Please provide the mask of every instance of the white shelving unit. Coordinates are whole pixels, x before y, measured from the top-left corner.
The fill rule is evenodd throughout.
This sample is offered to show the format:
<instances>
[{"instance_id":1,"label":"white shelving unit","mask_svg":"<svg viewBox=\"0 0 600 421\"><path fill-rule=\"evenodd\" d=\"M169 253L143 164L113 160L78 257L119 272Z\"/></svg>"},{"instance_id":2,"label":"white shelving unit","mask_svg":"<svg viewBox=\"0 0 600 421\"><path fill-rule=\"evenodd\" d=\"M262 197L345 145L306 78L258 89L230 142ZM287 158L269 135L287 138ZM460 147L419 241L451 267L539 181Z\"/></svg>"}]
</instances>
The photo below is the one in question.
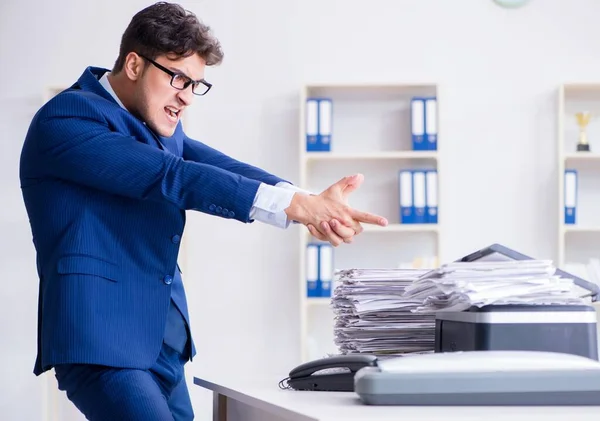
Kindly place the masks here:
<instances>
[{"instance_id":1,"label":"white shelving unit","mask_svg":"<svg viewBox=\"0 0 600 421\"><path fill-rule=\"evenodd\" d=\"M361 172L365 177L363 185L349 196L349 204L355 208L384 216L390 221L387 227L364 225L364 232L355 238L352 244L343 244L333 249L335 269L363 267L393 268L408 264L425 267L437 266L440 260L440 225L444 218L443 203L438 203L438 224L400 224L398 173L403 169L436 169L438 173L438 200L443 178L439 163L439 150L444 141L439 134L439 117L438 122L438 146L436 151L413 151L411 134L411 98L415 96L436 96L438 113L441 107L437 84L340 85L336 83L304 86L300 95L300 133L299 140L300 174L299 185L318 194L345 176ZM333 339L333 311L329 308L331 297L308 297L306 282L306 248L309 243L318 242L305 227L300 227L299 239L300 267L299 281L300 291L300 354L303 362L338 352ZM331 150L327 152L306 152L306 100L311 97L324 97L332 99L333 109Z\"/></svg>"},{"instance_id":2,"label":"white shelving unit","mask_svg":"<svg viewBox=\"0 0 600 421\"><path fill-rule=\"evenodd\" d=\"M600 259L600 84L579 84L571 83L560 85L558 95L558 140L557 145L558 179L558 202L559 210L557 266L593 282L594 271L590 264L590 259ZM565 185L564 174L567 169L577 170L577 199L575 224L565 224ZM574 113L586 111L592 113L592 118L586 130L590 151L577 152L577 144L579 137L579 127Z\"/></svg>"}]
</instances>

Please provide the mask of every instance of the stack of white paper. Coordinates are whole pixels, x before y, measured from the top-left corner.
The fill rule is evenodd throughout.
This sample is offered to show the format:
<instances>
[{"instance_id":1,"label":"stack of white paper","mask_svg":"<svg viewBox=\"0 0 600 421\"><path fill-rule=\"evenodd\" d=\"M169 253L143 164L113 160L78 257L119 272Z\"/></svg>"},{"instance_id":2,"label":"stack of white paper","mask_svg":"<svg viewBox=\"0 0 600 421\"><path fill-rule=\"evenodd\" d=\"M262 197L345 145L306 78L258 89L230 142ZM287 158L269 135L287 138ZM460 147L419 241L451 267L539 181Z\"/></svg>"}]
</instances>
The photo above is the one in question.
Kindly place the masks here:
<instances>
[{"instance_id":1,"label":"stack of white paper","mask_svg":"<svg viewBox=\"0 0 600 421\"><path fill-rule=\"evenodd\" d=\"M578 296L573 281L555 274L556 269L549 260L521 260L519 261L502 261L456 262L447 264L437 269L424 274L407 288L403 294L404 298L422 303L414 311L418 313L429 313L439 311L462 311L474 306L480 307L492 304L581 304L582 300Z\"/></svg>"},{"instance_id":2,"label":"stack of white paper","mask_svg":"<svg viewBox=\"0 0 600 421\"><path fill-rule=\"evenodd\" d=\"M349 269L335 272L335 286L331 304L335 314L334 341L341 354L362 353L377 355L383 357L418 352L431 352L434 348L435 321L433 316L417 314L412 311L422 304L422 300L403 297L406 288L429 271L420 269Z\"/></svg>"}]
</instances>

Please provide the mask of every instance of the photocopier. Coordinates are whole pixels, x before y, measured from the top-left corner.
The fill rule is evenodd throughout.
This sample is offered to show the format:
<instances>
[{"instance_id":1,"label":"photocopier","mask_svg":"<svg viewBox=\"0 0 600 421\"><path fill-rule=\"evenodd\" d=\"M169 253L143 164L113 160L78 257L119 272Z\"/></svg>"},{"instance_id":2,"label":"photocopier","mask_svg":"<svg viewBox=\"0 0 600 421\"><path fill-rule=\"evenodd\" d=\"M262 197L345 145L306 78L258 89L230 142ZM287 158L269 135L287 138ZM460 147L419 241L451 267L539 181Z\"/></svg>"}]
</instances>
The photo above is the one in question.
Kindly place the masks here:
<instances>
[{"instance_id":1,"label":"photocopier","mask_svg":"<svg viewBox=\"0 0 600 421\"><path fill-rule=\"evenodd\" d=\"M380 405L600 405L600 364L598 354L595 308L590 304L575 305L492 305L460 311L442 311L435 314L435 352L397 357L376 361L358 370L354 377L354 390L365 404ZM458 260L465 262L502 259L527 260L531 258L501 245L494 244ZM595 302L600 292L599 286L557 269L557 274L572 279L581 292L580 296Z\"/></svg>"},{"instance_id":2,"label":"photocopier","mask_svg":"<svg viewBox=\"0 0 600 421\"><path fill-rule=\"evenodd\" d=\"M598 360L596 311L592 305L583 304L573 305L491 305L480 307L473 307L463 311L440 311L435 314L435 352L486 350L517 350L550 351L579 355ZM460 259L462 262L489 261L505 259L518 260L531 260L531 258L499 244L494 244ZM558 269L555 272L562 277L571 278L581 297L588 297L590 302L595 301L600 293L600 286Z\"/></svg>"}]
</instances>

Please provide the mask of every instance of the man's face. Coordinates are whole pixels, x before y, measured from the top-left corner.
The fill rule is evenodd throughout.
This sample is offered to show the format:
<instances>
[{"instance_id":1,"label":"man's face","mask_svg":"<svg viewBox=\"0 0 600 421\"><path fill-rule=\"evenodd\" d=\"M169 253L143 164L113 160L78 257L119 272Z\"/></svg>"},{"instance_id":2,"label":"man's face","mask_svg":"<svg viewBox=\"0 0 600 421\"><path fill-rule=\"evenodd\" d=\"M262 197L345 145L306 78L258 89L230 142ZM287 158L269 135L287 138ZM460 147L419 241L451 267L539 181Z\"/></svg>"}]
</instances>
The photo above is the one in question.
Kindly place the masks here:
<instances>
[{"instance_id":1,"label":"man's face","mask_svg":"<svg viewBox=\"0 0 600 421\"><path fill-rule=\"evenodd\" d=\"M161 136L168 137L172 136L185 108L191 104L194 96L191 85L182 91L171 86L171 76L145 59L145 70L136 86L135 95L136 108L141 118L151 130ZM175 73L184 75L194 80L203 79L206 63L197 53L187 57L181 57L175 58L163 55L154 59L155 62Z\"/></svg>"}]
</instances>

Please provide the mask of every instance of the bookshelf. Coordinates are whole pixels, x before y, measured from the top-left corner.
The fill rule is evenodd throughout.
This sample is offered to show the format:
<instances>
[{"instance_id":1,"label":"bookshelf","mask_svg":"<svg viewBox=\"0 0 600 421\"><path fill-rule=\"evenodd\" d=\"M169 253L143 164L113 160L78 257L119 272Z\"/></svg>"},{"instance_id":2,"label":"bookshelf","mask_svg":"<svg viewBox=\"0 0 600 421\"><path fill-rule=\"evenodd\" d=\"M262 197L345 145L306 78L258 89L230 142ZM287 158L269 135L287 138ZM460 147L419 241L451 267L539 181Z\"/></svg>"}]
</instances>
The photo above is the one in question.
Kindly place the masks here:
<instances>
[{"instance_id":1,"label":"bookshelf","mask_svg":"<svg viewBox=\"0 0 600 421\"><path fill-rule=\"evenodd\" d=\"M439 121L440 98L437 84L314 84L301 87L299 110L299 186L318 194L345 176L361 172L365 178L361 187L349 195L349 203L352 207L384 216L390 224L386 227L363 225L364 231L350 244L343 244L333 250L333 269L369 267L436 267L440 260L440 224L443 219L443 204L439 203L441 180L439 152L440 148ZM331 296L309 297L307 285L307 246L312 243L321 243L302 226L299 231L300 276L298 280L300 289L300 355L303 362L338 352L333 337L333 311L329 308ZM400 170L437 170L438 223L401 223L399 200L399 174ZM411 101L412 97L436 97L437 103L435 118L438 133L437 150L414 150L411 133ZM330 149L326 151L307 151L307 102L308 98L326 98L332 101Z\"/></svg>"},{"instance_id":2,"label":"bookshelf","mask_svg":"<svg viewBox=\"0 0 600 421\"><path fill-rule=\"evenodd\" d=\"M557 265L565 270L592 282L600 282L600 199L598 186L600 182L600 83L570 83L561 85L558 92L558 140L557 144L559 221L558 228L558 242ZM565 171L575 170L576 177L575 196L575 223L569 223L565 220L567 197L572 196L565 177ZM577 144L579 140L580 130L575 114L581 112L590 112L591 118L585 130L590 151L577 151Z\"/></svg>"}]
</instances>

